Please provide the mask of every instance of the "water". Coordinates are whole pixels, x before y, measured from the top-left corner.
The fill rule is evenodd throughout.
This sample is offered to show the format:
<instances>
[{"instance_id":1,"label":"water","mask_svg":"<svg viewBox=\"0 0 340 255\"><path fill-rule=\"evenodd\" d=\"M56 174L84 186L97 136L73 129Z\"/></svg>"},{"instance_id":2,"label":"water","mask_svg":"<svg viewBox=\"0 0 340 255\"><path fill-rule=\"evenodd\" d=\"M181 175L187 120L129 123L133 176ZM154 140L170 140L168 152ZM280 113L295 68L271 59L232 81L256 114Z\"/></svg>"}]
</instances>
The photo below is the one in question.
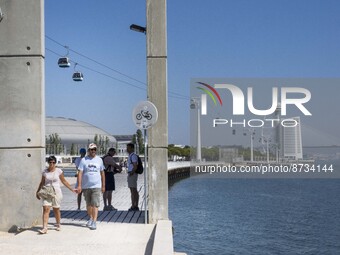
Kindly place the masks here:
<instances>
[{"instance_id":1,"label":"water","mask_svg":"<svg viewBox=\"0 0 340 255\"><path fill-rule=\"evenodd\" d=\"M169 190L169 213L175 229L174 241L176 251L182 251L188 254L314 254L340 254L340 179L216 179L197 177L192 177L176 183Z\"/></svg>"}]
</instances>

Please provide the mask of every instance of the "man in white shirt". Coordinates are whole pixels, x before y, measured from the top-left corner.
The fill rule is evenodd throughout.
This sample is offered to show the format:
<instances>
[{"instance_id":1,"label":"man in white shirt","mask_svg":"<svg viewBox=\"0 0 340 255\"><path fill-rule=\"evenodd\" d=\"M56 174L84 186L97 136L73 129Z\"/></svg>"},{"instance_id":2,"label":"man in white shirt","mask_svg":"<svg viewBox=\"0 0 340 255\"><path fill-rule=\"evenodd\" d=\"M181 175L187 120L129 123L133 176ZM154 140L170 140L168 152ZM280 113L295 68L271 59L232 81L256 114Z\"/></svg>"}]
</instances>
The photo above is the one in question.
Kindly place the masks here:
<instances>
[{"instance_id":1,"label":"man in white shirt","mask_svg":"<svg viewBox=\"0 0 340 255\"><path fill-rule=\"evenodd\" d=\"M96 222L98 214L98 209L100 205L100 201L101 193L105 193L105 178L103 161L100 157L96 155L97 146L93 143L91 143L88 148L88 155L83 158L80 162L78 169L79 169L78 180L78 188L77 190L79 194L83 189L84 196L86 203L87 208L87 212L90 218L86 225L92 230L96 230Z\"/></svg>"}]
</instances>

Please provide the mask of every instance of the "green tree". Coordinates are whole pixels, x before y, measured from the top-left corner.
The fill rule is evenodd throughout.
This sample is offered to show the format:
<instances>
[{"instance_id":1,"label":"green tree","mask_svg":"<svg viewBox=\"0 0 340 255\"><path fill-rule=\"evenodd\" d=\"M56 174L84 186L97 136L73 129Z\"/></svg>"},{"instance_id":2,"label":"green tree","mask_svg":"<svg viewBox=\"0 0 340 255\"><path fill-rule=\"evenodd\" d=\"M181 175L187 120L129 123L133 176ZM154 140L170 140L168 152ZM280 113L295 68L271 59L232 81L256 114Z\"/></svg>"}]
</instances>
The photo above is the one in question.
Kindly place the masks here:
<instances>
[{"instance_id":1,"label":"green tree","mask_svg":"<svg viewBox=\"0 0 340 255\"><path fill-rule=\"evenodd\" d=\"M170 160L172 159L176 156L182 157L183 160L190 160L190 146L186 146L183 148L177 147L173 144L169 144L168 147L168 157Z\"/></svg>"},{"instance_id":2,"label":"green tree","mask_svg":"<svg viewBox=\"0 0 340 255\"><path fill-rule=\"evenodd\" d=\"M190 160L190 154L191 150L190 146L187 146L187 145L182 149L183 151L183 157L185 157L185 160Z\"/></svg>"},{"instance_id":3,"label":"green tree","mask_svg":"<svg viewBox=\"0 0 340 255\"><path fill-rule=\"evenodd\" d=\"M202 155L202 159L205 159L207 161L214 161L218 160L219 156L219 149L218 147L214 147L208 148L203 147L201 151Z\"/></svg>"},{"instance_id":4,"label":"green tree","mask_svg":"<svg viewBox=\"0 0 340 255\"><path fill-rule=\"evenodd\" d=\"M137 142L136 135L135 133L132 137L131 143L135 144L136 146Z\"/></svg>"},{"instance_id":5,"label":"green tree","mask_svg":"<svg viewBox=\"0 0 340 255\"><path fill-rule=\"evenodd\" d=\"M73 142L70 149L70 155L77 155L77 149L75 145L74 144Z\"/></svg>"},{"instance_id":6,"label":"green tree","mask_svg":"<svg viewBox=\"0 0 340 255\"><path fill-rule=\"evenodd\" d=\"M132 143L135 145L135 152L138 154L144 154L145 150L144 141L143 137L142 132L139 128L136 132L136 134L133 134L131 142Z\"/></svg>"},{"instance_id":7,"label":"green tree","mask_svg":"<svg viewBox=\"0 0 340 255\"><path fill-rule=\"evenodd\" d=\"M55 155L61 154L61 153L63 150L63 146L61 142L61 139L57 133L53 133L55 134L50 134L48 140L46 137L47 142L46 143L46 153L49 154L57 154Z\"/></svg>"},{"instance_id":8,"label":"green tree","mask_svg":"<svg viewBox=\"0 0 340 255\"><path fill-rule=\"evenodd\" d=\"M136 138L138 145L139 151L136 153L140 154L144 154L145 149L143 136L142 132L139 128L136 133Z\"/></svg>"},{"instance_id":9,"label":"green tree","mask_svg":"<svg viewBox=\"0 0 340 255\"><path fill-rule=\"evenodd\" d=\"M107 150L108 150L110 141L108 136L95 134L94 138L94 142L97 146L97 150L98 155L101 155L106 154Z\"/></svg>"}]
</instances>

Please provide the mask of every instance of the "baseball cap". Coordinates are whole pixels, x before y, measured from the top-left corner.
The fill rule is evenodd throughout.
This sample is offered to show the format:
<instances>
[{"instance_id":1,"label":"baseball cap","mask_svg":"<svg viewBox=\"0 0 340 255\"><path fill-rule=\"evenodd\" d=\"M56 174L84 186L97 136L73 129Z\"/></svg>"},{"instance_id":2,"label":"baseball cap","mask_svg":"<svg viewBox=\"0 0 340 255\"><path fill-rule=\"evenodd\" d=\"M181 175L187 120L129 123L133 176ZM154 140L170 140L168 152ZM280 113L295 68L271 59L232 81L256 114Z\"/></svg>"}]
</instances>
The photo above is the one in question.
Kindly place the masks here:
<instances>
[{"instance_id":1,"label":"baseball cap","mask_svg":"<svg viewBox=\"0 0 340 255\"><path fill-rule=\"evenodd\" d=\"M86 149L85 148L81 148L79 152L81 153L79 154L86 154Z\"/></svg>"},{"instance_id":2,"label":"baseball cap","mask_svg":"<svg viewBox=\"0 0 340 255\"><path fill-rule=\"evenodd\" d=\"M88 150L89 149L97 148L97 145L94 143L93 143L89 144Z\"/></svg>"}]
</instances>

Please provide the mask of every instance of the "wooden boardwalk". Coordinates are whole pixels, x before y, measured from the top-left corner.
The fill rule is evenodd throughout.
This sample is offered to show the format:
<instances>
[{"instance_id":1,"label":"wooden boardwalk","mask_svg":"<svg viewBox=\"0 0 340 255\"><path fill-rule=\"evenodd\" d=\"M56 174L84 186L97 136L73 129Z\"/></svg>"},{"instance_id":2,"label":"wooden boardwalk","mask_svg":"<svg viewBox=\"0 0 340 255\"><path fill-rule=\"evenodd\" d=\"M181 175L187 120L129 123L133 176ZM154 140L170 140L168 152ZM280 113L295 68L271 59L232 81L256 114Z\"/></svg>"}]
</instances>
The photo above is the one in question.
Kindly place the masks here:
<instances>
[{"instance_id":1,"label":"wooden boardwalk","mask_svg":"<svg viewBox=\"0 0 340 255\"><path fill-rule=\"evenodd\" d=\"M112 206L118 210L110 211L103 211L104 204L101 196L101 206L99 209L97 224L112 223L134 223L136 224L145 222L144 199L144 175L138 175L138 188L140 197L139 204L140 211L128 211L131 205L130 191L128 187L127 188L126 174L122 173L123 174L116 174L115 179L116 189L113 193L112 198ZM61 205L61 224L84 225L89 218L88 217L86 211L86 206L84 198L82 196L81 210L77 210L77 195L73 194L66 188L62 186L63 198ZM49 224L55 224L54 212L51 210L49 221ZM76 177L68 177L67 179L71 185L75 185Z\"/></svg>"}]
</instances>

